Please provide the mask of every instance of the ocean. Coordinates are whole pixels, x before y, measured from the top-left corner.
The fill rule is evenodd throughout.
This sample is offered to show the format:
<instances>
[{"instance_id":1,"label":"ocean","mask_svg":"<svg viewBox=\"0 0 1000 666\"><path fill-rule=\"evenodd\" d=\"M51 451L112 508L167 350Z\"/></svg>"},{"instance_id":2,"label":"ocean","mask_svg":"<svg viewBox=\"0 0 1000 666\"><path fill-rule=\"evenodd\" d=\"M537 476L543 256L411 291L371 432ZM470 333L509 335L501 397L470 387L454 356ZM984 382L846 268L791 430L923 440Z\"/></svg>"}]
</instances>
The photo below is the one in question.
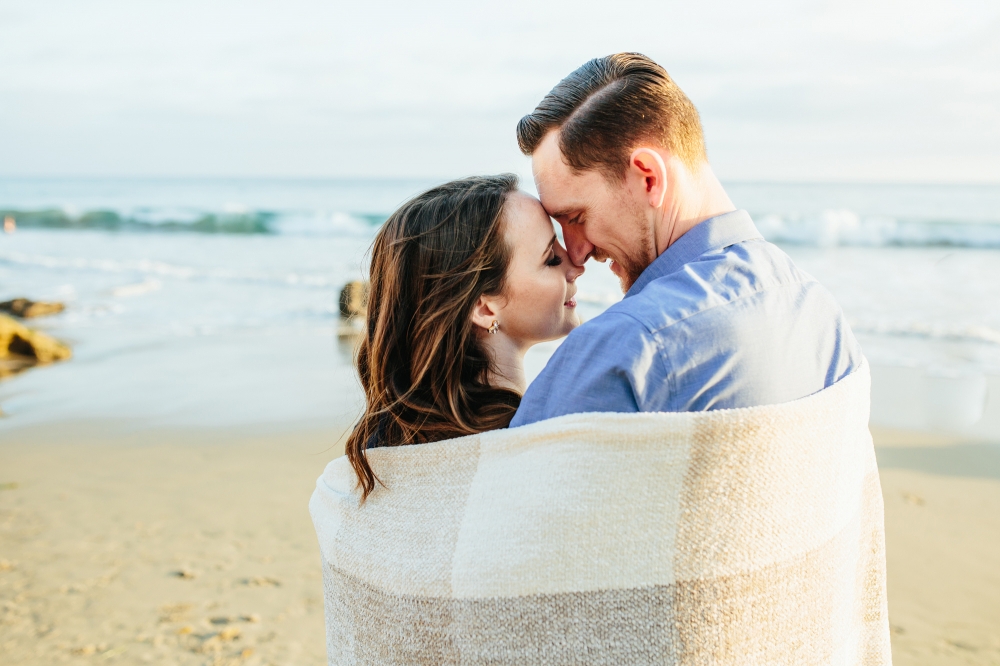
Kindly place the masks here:
<instances>
[{"instance_id":1,"label":"ocean","mask_svg":"<svg viewBox=\"0 0 1000 666\"><path fill-rule=\"evenodd\" d=\"M31 323L72 344L76 356L68 362L28 372L0 384L1 430L43 422L111 419L144 425L286 427L290 424L347 427L362 407L350 343L337 340L338 294L343 284L362 275L366 252L378 227L395 206L434 182L413 180L105 179L0 179L0 216L14 220L14 233L0 233L0 300L18 297L66 302L66 313ZM750 211L762 233L830 289L841 304L873 367L873 425L952 433L1000 441L1000 185L925 185L726 183L735 205ZM591 263L580 281L580 315L590 319L621 298L616 278L603 266ZM536 375L558 343L533 348L528 359L529 376Z\"/></svg>"}]
</instances>

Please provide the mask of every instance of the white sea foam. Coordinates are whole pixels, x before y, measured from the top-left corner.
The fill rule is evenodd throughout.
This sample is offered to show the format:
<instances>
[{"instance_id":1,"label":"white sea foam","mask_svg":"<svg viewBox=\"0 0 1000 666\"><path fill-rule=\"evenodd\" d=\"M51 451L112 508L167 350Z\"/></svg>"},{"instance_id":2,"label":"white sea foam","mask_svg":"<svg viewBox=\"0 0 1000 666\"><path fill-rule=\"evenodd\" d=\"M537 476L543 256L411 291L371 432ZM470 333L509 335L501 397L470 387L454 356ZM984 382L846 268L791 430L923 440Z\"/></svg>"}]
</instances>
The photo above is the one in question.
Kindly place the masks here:
<instances>
[{"instance_id":1,"label":"white sea foam","mask_svg":"<svg viewBox=\"0 0 1000 666\"><path fill-rule=\"evenodd\" d=\"M111 292L113 297L120 298L124 298L138 296L162 289L162 281L154 279L149 279L139 283L126 285L114 288Z\"/></svg>"},{"instance_id":2,"label":"white sea foam","mask_svg":"<svg viewBox=\"0 0 1000 666\"><path fill-rule=\"evenodd\" d=\"M944 246L986 248L1000 248L1000 224L957 220L902 220L883 215L862 216L849 209L827 209L818 214L809 216L769 214L756 216L756 223L763 236L773 242L827 247L838 246L866 246L870 247L891 246L929 247Z\"/></svg>"},{"instance_id":3,"label":"white sea foam","mask_svg":"<svg viewBox=\"0 0 1000 666\"><path fill-rule=\"evenodd\" d=\"M110 273L137 273L183 280L215 280L222 281L298 285L323 289L332 285L329 275L289 272L270 273L257 271L240 271L227 268L200 268L147 259L136 259L122 260L80 257L63 257L0 251L0 263L55 269Z\"/></svg>"},{"instance_id":4,"label":"white sea foam","mask_svg":"<svg viewBox=\"0 0 1000 666\"><path fill-rule=\"evenodd\" d=\"M932 340L979 343L1000 346L1000 331L984 325L957 326L939 322L865 322L851 321L851 328L855 333L875 335L921 338Z\"/></svg>"}]
</instances>

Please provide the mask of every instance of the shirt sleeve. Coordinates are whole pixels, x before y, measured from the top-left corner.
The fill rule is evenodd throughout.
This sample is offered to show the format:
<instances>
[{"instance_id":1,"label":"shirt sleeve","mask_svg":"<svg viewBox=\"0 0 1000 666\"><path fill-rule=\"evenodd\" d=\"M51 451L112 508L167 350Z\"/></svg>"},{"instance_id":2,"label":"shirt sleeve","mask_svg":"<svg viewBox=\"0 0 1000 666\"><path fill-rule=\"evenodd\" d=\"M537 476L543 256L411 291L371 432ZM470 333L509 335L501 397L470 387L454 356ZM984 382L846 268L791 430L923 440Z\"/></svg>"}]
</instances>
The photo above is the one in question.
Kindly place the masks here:
<instances>
[{"instance_id":1,"label":"shirt sleeve","mask_svg":"<svg viewBox=\"0 0 1000 666\"><path fill-rule=\"evenodd\" d=\"M637 385L637 375L642 385L650 382L650 369L662 367L656 356L655 346L644 325L627 313L605 312L572 332L550 359L541 373L529 386L510 425L516 427L568 414L592 412L640 412L639 401L646 387Z\"/></svg>"}]
</instances>

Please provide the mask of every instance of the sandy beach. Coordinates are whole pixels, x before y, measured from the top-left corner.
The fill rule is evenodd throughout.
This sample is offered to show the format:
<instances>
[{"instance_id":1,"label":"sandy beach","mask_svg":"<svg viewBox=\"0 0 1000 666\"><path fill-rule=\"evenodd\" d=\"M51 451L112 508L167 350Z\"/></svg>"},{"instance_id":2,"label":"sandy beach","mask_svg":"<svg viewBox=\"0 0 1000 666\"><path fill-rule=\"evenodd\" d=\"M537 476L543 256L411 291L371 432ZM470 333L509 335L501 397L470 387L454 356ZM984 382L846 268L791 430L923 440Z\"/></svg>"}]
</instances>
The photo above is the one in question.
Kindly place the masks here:
<instances>
[{"instance_id":1,"label":"sandy beach","mask_svg":"<svg viewBox=\"0 0 1000 666\"><path fill-rule=\"evenodd\" d=\"M886 514L888 586L894 662L899 665L988 664L1000 663L1000 537L1000 445L874 429Z\"/></svg>"},{"instance_id":2,"label":"sandy beach","mask_svg":"<svg viewBox=\"0 0 1000 666\"><path fill-rule=\"evenodd\" d=\"M253 432L228 429L145 429L118 422L81 422L4 431L0 451L0 650L10 664L325 664L322 595L318 553L306 506L315 479L328 460L339 454L339 430ZM1000 571L996 566L1000 531L1000 446L891 431L875 430L886 508L890 608L895 664L994 664L1000 662Z\"/></svg>"},{"instance_id":3,"label":"sandy beach","mask_svg":"<svg viewBox=\"0 0 1000 666\"><path fill-rule=\"evenodd\" d=\"M0 446L0 630L0 652L3 664L102 663L139 664L325 664L322 594L318 550L306 507L316 476L337 452L338 432L251 433L229 430L129 430L127 423L81 423L4 432Z\"/></svg>"}]
</instances>

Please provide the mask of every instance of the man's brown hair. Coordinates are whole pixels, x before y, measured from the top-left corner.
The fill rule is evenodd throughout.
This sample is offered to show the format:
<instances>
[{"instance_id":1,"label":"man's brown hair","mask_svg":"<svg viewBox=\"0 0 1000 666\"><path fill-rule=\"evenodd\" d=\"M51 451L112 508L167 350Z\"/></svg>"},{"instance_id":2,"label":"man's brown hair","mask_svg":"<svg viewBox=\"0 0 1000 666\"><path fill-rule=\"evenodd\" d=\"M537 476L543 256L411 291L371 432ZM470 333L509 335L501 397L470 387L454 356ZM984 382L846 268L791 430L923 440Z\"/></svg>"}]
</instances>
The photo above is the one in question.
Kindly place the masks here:
<instances>
[{"instance_id":1,"label":"man's brown hair","mask_svg":"<svg viewBox=\"0 0 1000 666\"><path fill-rule=\"evenodd\" d=\"M648 141L668 150L693 169L707 159L700 119L696 108L663 68L646 56L636 53L619 53L589 61L566 77L547 94L532 113L522 118L517 127L517 137L521 152L530 156L550 130L560 129L559 146L566 163L578 171L598 168L610 176L623 178L628 169L631 152L642 142Z\"/></svg>"}]
</instances>

